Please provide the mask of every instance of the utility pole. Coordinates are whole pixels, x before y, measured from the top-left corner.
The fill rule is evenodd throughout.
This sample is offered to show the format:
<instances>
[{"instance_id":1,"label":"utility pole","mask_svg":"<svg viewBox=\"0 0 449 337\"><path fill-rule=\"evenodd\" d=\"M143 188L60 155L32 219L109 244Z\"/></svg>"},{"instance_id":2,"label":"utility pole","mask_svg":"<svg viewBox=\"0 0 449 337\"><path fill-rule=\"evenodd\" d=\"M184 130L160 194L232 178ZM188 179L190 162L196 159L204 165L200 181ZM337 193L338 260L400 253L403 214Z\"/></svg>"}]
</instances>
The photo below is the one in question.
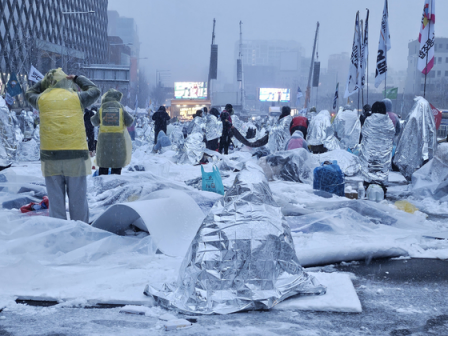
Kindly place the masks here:
<instances>
[{"instance_id":1,"label":"utility pole","mask_svg":"<svg viewBox=\"0 0 449 337\"><path fill-rule=\"evenodd\" d=\"M304 109L305 108L307 109L311 94L311 81L314 63L315 52L317 39L318 35L319 26L319 22L317 22L317 26L315 36L314 42L312 55L311 64L309 72L308 83L306 93Z\"/></svg>"},{"instance_id":2,"label":"utility pole","mask_svg":"<svg viewBox=\"0 0 449 337\"><path fill-rule=\"evenodd\" d=\"M211 99L210 94L211 90L210 86L211 80L211 61L210 63L209 72L208 76L207 91L207 99L209 100ZM211 46L215 45L214 44L215 38L215 25L216 21L214 17L213 22L213 26L212 37ZM211 54L210 58L212 61L212 48L211 50Z\"/></svg>"},{"instance_id":3,"label":"utility pole","mask_svg":"<svg viewBox=\"0 0 449 337\"><path fill-rule=\"evenodd\" d=\"M244 77L243 72L242 47L243 44L242 39L242 22L241 20L239 24L240 26L240 34L239 53L239 57L241 65L241 78L242 76L241 83L241 109L243 112L244 108L244 102L245 104L244 97Z\"/></svg>"}]
</instances>

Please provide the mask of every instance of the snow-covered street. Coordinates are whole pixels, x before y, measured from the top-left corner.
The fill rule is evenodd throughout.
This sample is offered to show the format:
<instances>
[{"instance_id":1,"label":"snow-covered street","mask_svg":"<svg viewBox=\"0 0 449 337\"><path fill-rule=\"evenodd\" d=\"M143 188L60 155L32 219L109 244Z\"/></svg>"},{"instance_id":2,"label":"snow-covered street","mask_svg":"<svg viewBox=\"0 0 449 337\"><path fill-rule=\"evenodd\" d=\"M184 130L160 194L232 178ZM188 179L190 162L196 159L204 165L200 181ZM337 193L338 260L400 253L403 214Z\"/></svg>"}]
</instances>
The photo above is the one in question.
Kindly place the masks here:
<instances>
[{"instance_id":1,"label":"snow-covered street","mask_svg":"<svg viewBox=\"0 0 449 337\"><path fill-rule=\"evenodd\" d=\"M30 1L0 0L0 336L30 335L61 336L293 336L370 336L449 335L448 322L448 164L448 2L431 0L316 0L244 0L191 1L105 0Z\"/></svg>"},{"instance_id":2,"label":"snow-covered street","mask_svg":"<svg viewBox=\"0 0 449 337\"><path fill-rule=\"evenodd\" d=\"M145 315L125 314L120 312L124 307L95 309L95 308L84 309L88 304L83 300L66 304L62 303L49 307L14 304L0 314L4 319L0 321L0 335L219 335L434 335L445 336L448 331L447 308L448 295L447 286L447 261L415 259L398 259L394 260L380 260L367 265L363 262L355 264L341 264L317 268L327 273L343 273L350 276L364 310L360 313L305 311L295 309L247 312L229 315L197 316L188 316L172 313L175 317L192 319L192 327L176 330L164 331L164 321L158 318L168 313L158 307L151 307L145 310Z\"/></svg>"},{"instance_id":3,"label":"snow-covered street","mask_svg":"<svg viewBox=\"0 0 449 337\"><path fill-rule=\"evenodd\" d=\"M270 187L291 228L297 256L304 267L322 265L326 267L311 267L306 270L328 288L327 295L287 299L270 312L239 313L226 317L199 317L192 327L179 333L224 335L255 334L380 334L388 332L374 327L380 315L393 312L395 317L387 321L401 321L400 316L406 317L404 327L423 330L426 322L419 323L410 318L425 313L429 319L442 315L447 301L447 273L441 276L441 268L447 267L447 223L444 217L447 203L432 202L436 214L419 212L412 214L397 209L391 200L380 204L366 200L351 200L337 196L325 197L316 194L310 185L277 180L270 182ZM164 334L163 324L157 318L167 312L142 293L147 283L156 286L175 281L183 256L171 257L157 252L157 246L145 232L128 231L124 237L79 222L59 220L43 216L21 215L17 209L1 209L0 217L5 220L0 225L0 263L2 271L0 305L7 308L0 326L15 334L28 334L33 332L18 323L33 317L33 326L49 333L84 334ZM170 151L162 155L147 154L142 147L136 151L131 164L139 162L146 170L139 172L124 171L122 176L88 177L89 190L88 196L92 217L96 217L113 203L143 200L153 192L166 189L183 191L192 197L205 215L220 196L214 193L201 191L184 183L201 176L200 166L173 164ZM3 184L7 189L0 192L2 201L25 195L32 197L34 192L17 193L21 187L32 187L42 182L39 162L21 162L2 172L9 182ZM409 264L418 277L433 270L440 273L437 281L392 280L386 269L384 277L375 277L362 266L383 263L372 261L380 258L394 258L394 265ZM77 309L101 304L144 306L145 317L120 313L121 308L103 309ZM227 160L228 165L235 166L247 161L256 161L248 151L231 154ZM16 299L22 300L57 301L57 305L45 308L14 303ZM222 170L225 189L232 185L237 172ZM406 187L396 173L391 173L391 187ZM340 323L331 328L327 325L337 317ZM363 324L355 324L355 315L361 315ZM349 275L344 270L348 264L354 268ZM63 322L68 320L71 327L65 330ZM212 163L204 167L211 172ZM82 323L88 316L89 323Z\"/></svg>"}]
</instances>

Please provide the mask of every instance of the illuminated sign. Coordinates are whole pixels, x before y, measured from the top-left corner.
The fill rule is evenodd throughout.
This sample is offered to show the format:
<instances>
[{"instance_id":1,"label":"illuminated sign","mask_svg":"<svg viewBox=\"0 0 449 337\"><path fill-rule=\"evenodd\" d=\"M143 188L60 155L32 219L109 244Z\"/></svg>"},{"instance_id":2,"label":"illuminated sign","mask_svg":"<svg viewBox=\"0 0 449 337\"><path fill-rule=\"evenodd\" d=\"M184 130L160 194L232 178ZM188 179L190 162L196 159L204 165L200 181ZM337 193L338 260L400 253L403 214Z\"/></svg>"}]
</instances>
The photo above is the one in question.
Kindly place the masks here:
<instances>
[{"instance_id":1,"label":"illuminated sign","mask_svg":"<svg viewBox=\"0 0 449 337\"><path fill-rule=\"evenodd\" d=\"M207 99L207 82L175 82L174 87L175 94L174 95L176 99Z\"/></svg>"},{"instance_id":2,"label":"illuminated sign","mask_svg":"<svg viewBox=\"0 0 449 337\"><path fill-rule=\"evenodd\" d=\"M260 88L259 95L259 100L262 102L289 102L290 100L290 89L280 88Z\"/></svg>"}]
</instances>

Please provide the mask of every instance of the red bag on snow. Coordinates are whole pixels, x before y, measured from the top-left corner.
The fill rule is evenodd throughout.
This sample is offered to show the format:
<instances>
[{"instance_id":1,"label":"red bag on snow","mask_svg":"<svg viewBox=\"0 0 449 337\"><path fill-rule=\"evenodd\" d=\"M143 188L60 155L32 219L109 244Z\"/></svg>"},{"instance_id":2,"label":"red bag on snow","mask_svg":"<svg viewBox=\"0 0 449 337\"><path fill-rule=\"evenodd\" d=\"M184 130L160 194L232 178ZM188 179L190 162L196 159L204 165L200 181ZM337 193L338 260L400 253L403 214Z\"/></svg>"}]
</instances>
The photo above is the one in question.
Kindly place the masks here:
<instances>
[{"instance_id":1,"label":"red bag on snow","mask_svg":"<svg viewBox=\"0 0 449 337\"><path fill-rule=\"evenodd\" d=\"M44 196L42 201L39 203L33 202L23 206L20 209L21 213L26 213L49 208L49 201L47 196Z\"/></svg>"}]
</instances>

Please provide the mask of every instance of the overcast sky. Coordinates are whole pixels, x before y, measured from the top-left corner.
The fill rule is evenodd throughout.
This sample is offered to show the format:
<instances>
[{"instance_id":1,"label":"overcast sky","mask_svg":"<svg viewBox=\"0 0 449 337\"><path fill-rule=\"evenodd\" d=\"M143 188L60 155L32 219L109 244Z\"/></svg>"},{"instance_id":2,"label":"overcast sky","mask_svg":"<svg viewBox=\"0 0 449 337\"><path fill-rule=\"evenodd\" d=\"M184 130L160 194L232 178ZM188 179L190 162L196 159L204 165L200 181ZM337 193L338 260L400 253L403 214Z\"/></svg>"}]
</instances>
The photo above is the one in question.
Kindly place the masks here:
<instances>
[{"instance_id":1,"label":"overcast sky","mask_svg":"<svg viewBox=\"0 0 449 337\"><path fill-rule=\"evenodd\" d=\"M323 68L327 68L328 55L351 51L352 45L355 14L359 10L361 19L365 20L366 8L370 9L369 26L369 65L370 73L374 71L384 0L125 0L109 0L109 9L118 11L121 16L135 18L141 43L140 57L148 57L140 63L148 74L151 83L155 84L156 70L170 70L171 78L166 82L167 87L176 81L206 81L209 62L213 19L216 19L216 43L219 49L218 61L219 77L225 77L229 83L233 80L235 67L234 46L239 37L239 21L243 21L243 39L249 39L298 41L304 47L308 58L312 51L316 22L320 22L318 45L319 57ZM389 20L392 49L388 52L388 68L396 70L406 70L407 64L408 42L418 38L424 0L389 0ZM436 0L436 37L448 37L448 0Z\"/></svg>"}]
</instances>

